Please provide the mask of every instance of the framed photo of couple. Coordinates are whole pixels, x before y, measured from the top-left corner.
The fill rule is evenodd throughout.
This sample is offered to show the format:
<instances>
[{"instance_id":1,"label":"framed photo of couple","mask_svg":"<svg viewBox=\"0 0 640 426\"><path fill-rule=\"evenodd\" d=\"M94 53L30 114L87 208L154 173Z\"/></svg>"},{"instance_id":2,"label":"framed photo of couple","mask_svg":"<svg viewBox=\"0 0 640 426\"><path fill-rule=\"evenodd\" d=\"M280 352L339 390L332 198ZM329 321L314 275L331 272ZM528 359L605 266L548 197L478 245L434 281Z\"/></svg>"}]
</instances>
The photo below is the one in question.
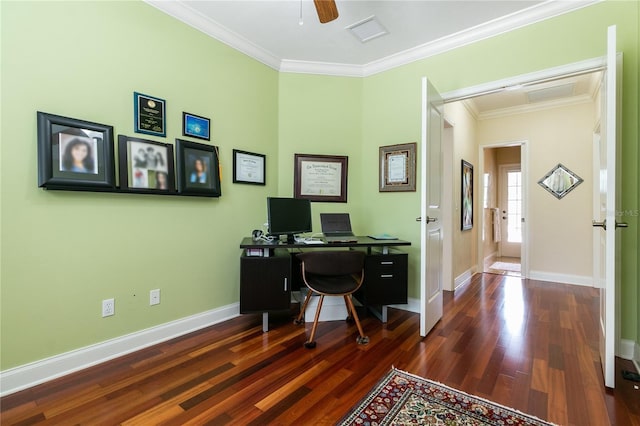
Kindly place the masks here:
<instances>
[{"instance_id":1,"label":"framed photo of couple","mask_svg":"<svg viewBox=\"0 0 640 426\"><path fill-rule=\"evenodd\" d=\"M112 126L37 111L38 159L38 187L53 189L110 191L115 189L114 145Z\"/></svg>"},{"instance_id":2,"label":"framed photo of couple","mask_svg":"<svg viewBox=\"0 0 640 426\"><path fill-rule=\"evenodd\" d=\"M173 154L173 145L122 135L118 136L120 188L125 191L142 193L175 194L175 182Z\"/></svg>"}]
</instances>

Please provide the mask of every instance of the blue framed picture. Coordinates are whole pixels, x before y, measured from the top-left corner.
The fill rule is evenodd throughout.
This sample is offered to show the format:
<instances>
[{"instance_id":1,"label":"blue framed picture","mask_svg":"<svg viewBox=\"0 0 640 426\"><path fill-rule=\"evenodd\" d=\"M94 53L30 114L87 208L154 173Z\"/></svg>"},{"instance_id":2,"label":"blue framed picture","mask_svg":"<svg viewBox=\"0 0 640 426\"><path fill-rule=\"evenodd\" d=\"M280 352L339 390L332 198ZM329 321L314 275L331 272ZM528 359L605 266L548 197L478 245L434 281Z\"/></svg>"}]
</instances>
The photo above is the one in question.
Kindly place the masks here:
<instances>
[{"instance_id":1,"label":"blue framed picture","mask_svg":"<svg viewBox=\"0 0 640 426\"><path fill-rule=\"evenodd\" d=\"M183 135L206 140L210 140L210 119L196 115L185 112L183 112Z\"/></svg>"},{"instance_id":2,"label":"blue framed picture","mask_svg":"<svg viewBox=\"0 0 640 426\"><path fill-rule=\"evenodd\" d=\"M165 100L136 92L134 92L134 132L166 137L166 104Z\"/></svg>"}]
</instances>

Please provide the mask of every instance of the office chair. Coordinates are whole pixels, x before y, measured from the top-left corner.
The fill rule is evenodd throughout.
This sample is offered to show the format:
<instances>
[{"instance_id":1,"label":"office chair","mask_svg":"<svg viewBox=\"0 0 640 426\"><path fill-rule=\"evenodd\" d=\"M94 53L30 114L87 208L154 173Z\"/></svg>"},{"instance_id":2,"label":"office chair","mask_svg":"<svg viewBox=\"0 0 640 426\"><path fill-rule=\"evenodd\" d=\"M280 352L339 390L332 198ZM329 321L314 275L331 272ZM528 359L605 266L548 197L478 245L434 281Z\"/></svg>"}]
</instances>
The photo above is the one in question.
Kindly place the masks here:
<instances>
[{"instance_id":1,"label":"office chair","mask_svg":"<svg viewBox=\"0 0 640 426\"><path fill-rule=\"evenodd\" d=\"M302 277L309 290L301 308L300 312L294 323L299 324L304 323L304 315L309 302L314 293L320 295L309 340L303 344L307 348L313 348L317 345L314 339L323 301L325 296L343 296L348 314L347 320L354 319L359 332L357 343L363 345L369 343L369 338L365 336L352 300L352 294L358 290L362 284L364 277L364 263L365 253L358 251L315 251L297 254L301 262Z\"/></svg>"}]
</instances>

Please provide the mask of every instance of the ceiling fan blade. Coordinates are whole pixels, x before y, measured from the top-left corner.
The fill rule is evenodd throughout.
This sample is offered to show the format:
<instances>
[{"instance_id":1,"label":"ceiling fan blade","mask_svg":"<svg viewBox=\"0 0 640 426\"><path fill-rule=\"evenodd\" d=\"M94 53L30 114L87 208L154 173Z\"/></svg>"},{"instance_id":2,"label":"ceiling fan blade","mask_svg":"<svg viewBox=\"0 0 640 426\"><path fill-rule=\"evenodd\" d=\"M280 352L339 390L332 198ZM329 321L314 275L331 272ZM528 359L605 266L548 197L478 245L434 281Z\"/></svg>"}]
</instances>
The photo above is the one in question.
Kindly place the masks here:
<instances>
[{"instance_id":1,"label":"ceiling fan blade","mask_svg":"<svg viewBox=\"0 0 640 426\"><path fill-rule=\"evenodd\" d=\"M319 19L321 23L326 23L337 19L339 15L335 1L336 0L314 0L315 5L318 15Z\"/></svg>"}]
</instances>

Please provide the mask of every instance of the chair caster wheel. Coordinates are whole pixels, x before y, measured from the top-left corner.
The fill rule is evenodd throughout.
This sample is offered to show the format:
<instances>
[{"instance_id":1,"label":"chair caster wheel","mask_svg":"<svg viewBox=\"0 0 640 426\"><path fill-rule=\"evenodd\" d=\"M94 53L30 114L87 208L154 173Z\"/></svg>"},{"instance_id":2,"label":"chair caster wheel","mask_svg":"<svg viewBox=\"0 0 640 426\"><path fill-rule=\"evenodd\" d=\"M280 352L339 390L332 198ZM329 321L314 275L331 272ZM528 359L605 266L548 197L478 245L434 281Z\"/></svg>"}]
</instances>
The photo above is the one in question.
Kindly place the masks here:
<instances>
[{"instance_id":1,"label":"chair caster wheel","mask_svg":"<svg viewBox=\"0 0 640 426\"><path fill-rule=\"evenodd\" d=\"M367 336L358 336L356 340L358 344L363 345L365 345L369 343L369 337Z\"/></svg>"},{"instance_id":2,"label":"chair caster wheel","mask_svg":"<svg viewBox=\"0 0 640 426\"><path fill-rule=\"evenodd\" d=\"M294 325L300 325L304 323L304 321L302 320L294 319L293 322Z\"/></svg>"},{"instance_id":3,"label":"chair caster wheel","mask_svg":"<svg viewBox=\"0 0 640 426\"><path fill-rule=\"evenodd\" d=\"M304 345L306 348L311 349L316 347L316 342L314 341L310 342L305 342Z\"/></svg>"}]
</instances>

